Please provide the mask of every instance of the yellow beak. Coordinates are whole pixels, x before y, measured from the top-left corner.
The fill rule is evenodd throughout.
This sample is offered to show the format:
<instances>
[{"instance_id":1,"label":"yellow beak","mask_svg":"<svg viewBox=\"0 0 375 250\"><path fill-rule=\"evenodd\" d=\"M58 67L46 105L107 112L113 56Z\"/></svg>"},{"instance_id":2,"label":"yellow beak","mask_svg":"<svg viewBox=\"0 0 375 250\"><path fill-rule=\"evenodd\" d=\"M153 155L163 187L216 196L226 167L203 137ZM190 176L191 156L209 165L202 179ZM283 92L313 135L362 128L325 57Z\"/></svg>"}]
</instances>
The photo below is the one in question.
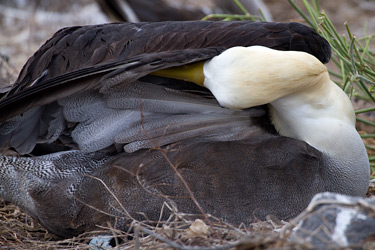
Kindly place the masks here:
<instances>
[{"instance_id":1,"label":"yellow beak","mask_svg":"<svg viewBox=\"0 0 375 250\"><path fill-rule=\"evenodd\" d=\"M204 86L204 76L203 69L204 61L200 61L202 62L193 63L181 66L173 67L165 69L164 69L150 73L152 75L154 75L164 77L193 82L201 86Z\"/></svg>"}]
</instances>

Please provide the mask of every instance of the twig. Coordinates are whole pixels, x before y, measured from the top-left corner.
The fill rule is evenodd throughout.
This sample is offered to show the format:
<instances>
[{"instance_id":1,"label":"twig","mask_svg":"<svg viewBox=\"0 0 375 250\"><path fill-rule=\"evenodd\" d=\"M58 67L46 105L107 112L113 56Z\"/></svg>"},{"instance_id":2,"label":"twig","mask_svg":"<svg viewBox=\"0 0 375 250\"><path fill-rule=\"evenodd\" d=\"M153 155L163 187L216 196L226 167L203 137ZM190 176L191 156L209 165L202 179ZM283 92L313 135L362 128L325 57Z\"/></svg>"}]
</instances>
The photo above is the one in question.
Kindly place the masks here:
<instances>
[{"instance_id":1,"label":"twig","mask_svg":"<svg viewBox=\"0 0 375 250\"><path fill-rule=\"evenodd\" d=\"M166 151L159 146L161 145L156 144L155 140L150 136L145 128L144 123L144 106L142 101L140 106L141 114L141 125L144 132L147 138L154 144L156 148L162 155L181 181L188 192L190 197L194 203L210 225L210 226L214 232L212 223L211 222L208 218L207 214L204 211L195 197L188 184L181 174L170 160L166 153Z\"/></svg>"},{"instance_id":2,"label":"twig","mask_svg":"<svg viewBox=\"0 0 375 250\"><path fill-rule=\"evenodd\" d=\"M181 245L160 235L150 230L141 227L140 230L163 242L176 249L183 250L218 250L227 249L235 247L238 243L230 244L229 243L224 245L218 246L209 247L193 246L187 246Z\"/></svg>"},{"instance_id":3,"label":"twig","mask_svg":"<svg viewBox=\"0 0 375 250\"><path fill-rule=\"evenodd\" d=\"M118 198L107 185L104 181L99 178L89 175L86 175L86 176L94 179L100 182L112 196L113 196L116 201L120 206L128 217L133 220L135 220L129 213L125 208Z\"/></svg>"}]
</instances>

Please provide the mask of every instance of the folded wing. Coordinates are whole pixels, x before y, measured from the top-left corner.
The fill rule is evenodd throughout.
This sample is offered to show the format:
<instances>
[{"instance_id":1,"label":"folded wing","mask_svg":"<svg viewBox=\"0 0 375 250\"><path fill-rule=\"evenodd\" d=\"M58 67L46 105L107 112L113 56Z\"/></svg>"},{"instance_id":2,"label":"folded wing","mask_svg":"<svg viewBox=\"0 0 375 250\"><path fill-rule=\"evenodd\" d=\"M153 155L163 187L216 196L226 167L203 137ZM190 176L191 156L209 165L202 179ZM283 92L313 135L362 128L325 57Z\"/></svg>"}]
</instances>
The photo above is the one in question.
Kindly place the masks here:
<instances>
[{"instance_id":1,"label":"folded wing","mask_svg":"<svg viewBox=\"0 0 375 250\"><path fill-rule=\"evenodd\" d=\"M28 61L22 70L14 86L0 101L0 144L2 148L12 147L22 154L31 152L37 143L50 143L57 142L91 152L115 146L118 150L120 146L129 152L158 145L165 145L187 139L216 140L229 140L242 139L254 132L253 119L265 114L257 110L234 111L220 108L210 92L198 86L193 86L157 77L146 76L152 71L209 59L219 54L226 49L235 46L261 45L282 50L299 50L313 54L323 62L327 62L330 57L330 45L314 31L306 26L296 23L207 22L191 21L193 22L173 22L126 24L111 24L66 28L59 31L38 50Z\"/></svg>"}]
</instances>

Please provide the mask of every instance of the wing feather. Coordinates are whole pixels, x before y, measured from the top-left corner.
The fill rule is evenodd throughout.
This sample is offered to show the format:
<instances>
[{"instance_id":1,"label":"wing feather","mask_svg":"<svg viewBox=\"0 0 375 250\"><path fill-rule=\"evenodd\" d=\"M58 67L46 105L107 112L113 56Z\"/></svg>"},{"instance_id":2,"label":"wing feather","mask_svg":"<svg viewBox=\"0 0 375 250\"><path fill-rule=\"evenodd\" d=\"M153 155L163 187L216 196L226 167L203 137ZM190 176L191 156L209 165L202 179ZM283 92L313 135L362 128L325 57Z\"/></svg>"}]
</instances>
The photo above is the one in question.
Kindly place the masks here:
<instances>
[{"instance_id":1,"label":"wing feather","mask_svg":"<svg viewBox=\"0 0 375 250\"><path fill-rule=\"evenodd\" d=\"M298 50L313 54L323 62L328 62L330 55L329 43L310 28L298 23L207 22L193 21L181 22L139 23L135 24L121 23L65 28L59 31L50 39L27 61L13 87L0 101L0 148L13 147L20 153L29 153L37 143L52 142L58 140L76 144L85 151L96 151L119 143L128 152L151 146L147 136L141 133L141 116L145 127L153 137L158 138L162 145L188 139L232 140L250 135L253 128L252 118L258 116L257 111L231 111L220 107L210 92L198 87L185 87L181 82L160 78L147 78L150 72L157 70L204 60L214 57L226 49L235 46L261 45L281 50Z\"/></svg>"}]
</instances>

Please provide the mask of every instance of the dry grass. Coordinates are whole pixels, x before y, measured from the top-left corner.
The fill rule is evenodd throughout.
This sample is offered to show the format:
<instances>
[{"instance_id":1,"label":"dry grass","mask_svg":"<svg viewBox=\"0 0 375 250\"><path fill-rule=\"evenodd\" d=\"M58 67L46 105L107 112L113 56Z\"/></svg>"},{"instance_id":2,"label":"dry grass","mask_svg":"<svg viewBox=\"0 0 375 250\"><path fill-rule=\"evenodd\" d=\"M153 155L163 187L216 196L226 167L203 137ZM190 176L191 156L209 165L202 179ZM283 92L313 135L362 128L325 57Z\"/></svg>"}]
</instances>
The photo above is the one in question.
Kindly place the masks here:
<instances>
[{"instance_id":1,"label":"dry grass","mask_svg":"<svg viewBox=\"0 0 375 250\"><path fill-rule=\"evenodd\" d=\"M263 222L254 223L247 227L243 225L236 227L222 222L216 218L209 216L212 223L211 227L206 225L202 220L192 220L198 215L192 215L174 212L176 208L169 208L172 212L168 220L159 222L155 227L148 226L141 222L133 221L130 232L119 231L109 227L97 231L89 232L74 238L63 240L59 240L51 235L30 217L24 213L17 207L3 201L0 205L0 248L21 249L88 249L94 247L88 244L95 235L105 235L113 237L112 244L122 249L163 249L167 248L180 249L250 249L277 248L304 248L305 246L299 246L293 243L287 241L287 237L281 237L279 233L275 232L275 229L280 229L287 224L270 220Z\"/></svg>"},{"instance_id":2,"label":"dry grass","mask_svg":"<svg viewBox=\"0 0 375 250\"><path fill-rule=\"evenodd\" d=\"M111 245L121 249L210 249L214 250L225 249L309 249L309 246L288 241L290 230L301 220L309 215L306 211L289 223L270 218L266 221L254 222L248 226L242 225L237 227L223 222L216 218L209 215L195 215L176 212L178 208L165 205L160 213L171 213L167 220L157 222L155 227L139 221L133 221L127 233L110 227L102 227L95 231L85 233L77 237L62 240L50 234L35 221L16 206L4 201L0 201L0 248L5 249L106 249L89 245L91 239L98 235L112 238ZM210 219L209 226L203 222L206 216ZM375 244L371 239L366 245ZM203 218L198 220L192 219L198 217ZM375 190L370 190L374 196Z\"/></svg>"},{"instance_id":3,"label":"dry grass","mask_svg":"<svg viewBox=\"0 0 375 250\"><path fill-rule=\"evenodd\" d=\"M309 246L288 241L290 231L297 223L309 214L305 212L289 223L280 221L270 217L267 221L254 222L248 226L243 225L235 226L225 223L214 217L207 215L186 214L178 212L176 207L171 207L166 204L162 209L161 213L170 213L168 220L156 222L156 226L150 226L144 222L136 221L131 222L128 232L117 230L111 227L100 227L97 231L88 232L73 238L61 240L50 234L34 220L14 205L4 201L0 201L0 249L106 249L104 248L94 248L89 244L91 239L98 235L112 238L111 244L121 249L210 249L214 250L225 249L308 249ZM211 223L204 223L205 217L209 218ZM371 194L375 195L375 190L370 189ZM371 245L375 242L371 241L366 243ZM197 220L197 217L203 218Z\"/></svg>"}]
</instances>

